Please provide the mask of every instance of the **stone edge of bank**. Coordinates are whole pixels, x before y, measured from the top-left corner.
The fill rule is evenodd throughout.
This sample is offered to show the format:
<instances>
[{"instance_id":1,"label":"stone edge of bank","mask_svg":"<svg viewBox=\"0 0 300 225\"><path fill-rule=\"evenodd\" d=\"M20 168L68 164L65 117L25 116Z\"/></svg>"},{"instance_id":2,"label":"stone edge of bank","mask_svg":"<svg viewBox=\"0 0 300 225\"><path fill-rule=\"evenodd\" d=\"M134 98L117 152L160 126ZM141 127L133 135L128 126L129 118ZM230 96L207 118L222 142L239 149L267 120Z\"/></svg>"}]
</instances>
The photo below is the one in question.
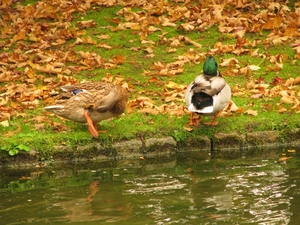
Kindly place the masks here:
<instances>
[{"instance_id":1,"label":"stone edge of bank","mask_svg":"<svg viewBox=\"0 0 300 225\"><path fill-rule=\"evenodd\" d=\"M215 157L236 158L245 156L245 157L254 155L257 151L266 150L272 148L295 148L300 147L300 129L296 129L282 134L276 131L269 131L251 132L244 135L236 133L217 133L211 138L204 136L195 136L187 138L185 141L176 141L173 137L169 136L156 138L138 139L134 139L120 142L116 142L109 146L104 145L99 142L94 142L84 146L78 146L74 147L68 146L56 146L49 152L47 152L47 157L41 157L38 152L34 151L24 152L12 157L7 155L0 155L0 167L32 167L39 165L50 163L80 162L93 161L102 161L116 159L144 159L165 156L169 156L191 152L195 152L203 158Z\"/></svg>"}]
</instances>

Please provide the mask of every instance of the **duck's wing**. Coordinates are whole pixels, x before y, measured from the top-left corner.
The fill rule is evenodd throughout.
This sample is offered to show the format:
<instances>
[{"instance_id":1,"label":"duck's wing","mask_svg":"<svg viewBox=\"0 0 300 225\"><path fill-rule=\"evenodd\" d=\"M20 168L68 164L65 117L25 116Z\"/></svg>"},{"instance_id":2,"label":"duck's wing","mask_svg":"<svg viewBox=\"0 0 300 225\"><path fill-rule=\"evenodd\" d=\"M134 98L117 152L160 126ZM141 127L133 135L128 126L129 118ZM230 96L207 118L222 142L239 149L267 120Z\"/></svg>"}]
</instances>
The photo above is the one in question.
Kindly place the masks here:
<instances>
[{"instance_id":1,"label":"duck's wing","mask_svg":"<svg viewBox=\"0 0 300 225\"><path fill-rule=\"evenodd\" d=\"M203 75L198 75L200 76L197 76L193 82L188 86L187 90L194 93L195 92L201 92L206 89L211 89L211 82L204 77Z\"/></svg>"},{"instance_id":2,"label":"duck's wing","mask_svg":"<svg viewBox=\"0 0 300 225\"><path fill-rule=\"evenodd\" d=\"M210 79L210 88L205 89L203 92L211 96L217 95L218 94L223 90L226 85L226 83L224 79L221 77L217 76Z\"/></svg>"},{"instance_id":3,"label":"duck's wing","mask_svg":"<svg viewBox=\"0 0 300 225\"><path fill-rule=\"evenodd\" d=\"M205 79L205 78L202 73L201 75L197 76L192 83L189 84L185 92L185 100L188 107L192 102L192 98L195 93L203 92L203 90L209 89L211 88L210 84L211 85L209 80Z\"/></svg>"},{"instance_id":4,"label":"duck's wing","mask_svg":"<svg viewBox=\"0 0 300 225\"><path fill-rule=\"evenodd\" d=\"M65 86L60 86L61 89L66 92L72 92L78 90L82 90L75 85L63 85ZM76 94L78 93L73 93Z\"/></svg>"},{"instance_id":5,"label":"duck's wing","mask_svg":"<svg viewBox=\"0 0 300 225\"><path fill-rule=\"evenodd\" d=\"M112 88L109 92L106 90L97 92L97 94L95 97L95 108L98 112L102 112L109 111L114 106L116 102L119 98L119 94L117 89L116 88Z\"/></svg>"},{"instance_id":6,"label":"duck's wing","mask_svg":"<svg viewBox=\"0 0 300 225\"><path fill-rule=\"evenodd\" d=\"M107 83L101 82L87 82L89 83L85 83L74 85L65 85L60 87L63 91L71 93L74 95L76 95L77 99L81 98L85 103L88 106L92 106L93 109L98 111L99 112L104 112L110 110L118 99L119 98L119 94L117 89L115 85Z\"/></svg>"},{"instance_id":7,"label":"duck's wing","mask_svg":"<svg viewBox=\"0 0 300 225\"><path fill-rule=\"evenodd\" d=\"M76 94L80 92L81 91L90 91L99 90L97 91L103 90L107 92L107 93L112 89L116 86L115 85L110 83L100 82L85 82L87 83L83 83L74 85L65 85L60 87L63 91L68 92L73 92L73 94Z\"/></svg>"},{"instance_id":8,"label":"duck's wing","mask_svg":"<svg viewBox=\"0 0 300 225\"><path fill-rule=\"evenodd\" d=\"M219 94L214 96L215 98L215 110L218 111L222 110L223 109L227 106L230 101L231 97L231 89L229 85L227 83L225 86Z\"/></svg>"}]
</instances>

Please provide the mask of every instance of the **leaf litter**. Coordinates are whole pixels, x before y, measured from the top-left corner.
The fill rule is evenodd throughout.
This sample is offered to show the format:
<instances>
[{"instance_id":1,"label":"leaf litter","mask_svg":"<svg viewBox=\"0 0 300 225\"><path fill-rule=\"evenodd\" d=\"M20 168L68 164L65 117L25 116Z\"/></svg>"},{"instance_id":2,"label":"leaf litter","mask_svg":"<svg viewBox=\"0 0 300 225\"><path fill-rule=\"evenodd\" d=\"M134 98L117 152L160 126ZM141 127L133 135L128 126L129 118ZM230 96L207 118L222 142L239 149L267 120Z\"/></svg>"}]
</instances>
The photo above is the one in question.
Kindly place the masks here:
<instances>
[{"instance_id":1,"label":"leaf litter","mask_svg":"<svg viewBox=\"0 0 300 225\"><path fill-rule=\"evenodd\" d=\"M260 59L262 63L268 63L265 73L272 72L279 74L288 60L295 64L300 57L299 27L300 3L295 3L294 10L290 9L284 2L240 0L210 1L206 0L196 3L192 1L138 1L134 0L120 1L109 0L67 1L38 1L34 4L22 5L17 1L8 1L2 0L0 4L0 63L0 121L2 126L7 126L7 121L19 116L26 118L25 110L39 108L41 103L50 104L54 102L53 91L62 85L77 83L76 75L82 71L87 71L99 68L108 70L122 66L128 60L121 52L107 60L95 52L81 51L76 51L73 46L80 45L90 45L107 50L115 48L104 41L110 39L110 34L97 34L96 39L86 35L88 30L99 26L95 20L82 20L72 23L75 13L85 15L88 11L103 7L121 6L115 17L109 21L117 26L108 25L100 28L115 32L121 32L128 29L138 34L140 46L131 48L132 51L145 51L145 58L152 58L157 54L153 48L161 44L167 45L167 52L176 52L178 47L187 47L187 51L175 58L173 62L166 63L161 61L154 62L150 68L145 68L142 76L150 77L148 81L162 87L163 93L154 93L145 87L145 92L137 94L133 84L122 76L114 78L108 73L102 80L120 83L128 88L132 94L128 107L128 113L135 112L154 115L165 114L180 116L188 113L183 101L186 84L178 84L172 81L166 82L159 78L164 77L173 77L184 73L186 66L199 64L203 62L206 54L221 55L230 53L233 57L221 60L220 64L224 77L246 75L249 79L245 85L235 84L232 88L233 96L250 98L254 100L259 98L272 99L280 98L276 105L277 113L287 112L287 104L294 113L300 113L299 99L300 95L299 87L300 75L286 79L276 76L272 82L268 83L263 79L253 77L253 72L261 70L260 64L256 65L252 63L245 64L235 57L244 55ZM193 40L185 34L189 32L202 32L214 26L217 27L219 33L236 39L234 44L226 44L221 41L217 42L206 52L202 51L203 46L199 40ZM67 129L64 125L55 122L43 115L29 119L36 121L36 129L43 129L45 123L49 124L58 131ZM264 50L275 45L289 45L294 51L293 59L283 53L271 55ZM233 107L224 111L223 115L227 116L233 113L242 113L252 116L257 116L259 112L251 108L245 109L234 104ZM267 30L268 34L265 40L257 39L251 40L247 38L246 34L255 34L260 35ZM166 27L182 31L180 35L173 37L168 37L168 33L164 31ZM154 33L158 35L159 41L152 41L148 36ZM152 95L161 96L161 101L156 102ZM261 110L269 110L271 106L264 104ZM259 48L262 44L265 49Z\"/></svg>"}]
</instances>

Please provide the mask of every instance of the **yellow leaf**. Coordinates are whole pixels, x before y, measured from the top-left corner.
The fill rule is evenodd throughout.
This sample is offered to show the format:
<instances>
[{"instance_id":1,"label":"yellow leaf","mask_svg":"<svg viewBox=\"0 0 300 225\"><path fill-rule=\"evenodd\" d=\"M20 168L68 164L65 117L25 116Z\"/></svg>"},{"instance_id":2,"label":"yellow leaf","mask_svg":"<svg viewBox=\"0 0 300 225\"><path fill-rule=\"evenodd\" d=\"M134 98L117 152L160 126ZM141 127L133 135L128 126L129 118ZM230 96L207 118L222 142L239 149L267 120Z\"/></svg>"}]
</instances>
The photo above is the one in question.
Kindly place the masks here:
<instances>
[{"instance_id":1,"label":"yellow leaf","mask_svg":"<svg viewBox=\"0 0 300 225\"><path fill-rule=\"evenodd\" d=\"M278 105L278 110L277 111L278 113L282 113L288 111L288 110L281 105Z\"/></svg>"},{"instance_id":2,"label":"yellow leaf","mask_svg":"<svg viewBox=\"0 0 300 225\"><path fill-rule=\"evenodd\" d=\"M257 111L255 110L248 109L248 110L244 112L249 115L256 116L258 115Z\"/></svg>"},{"instance_id":3,"label":"yellow leaf","mask_svg":"<svg viewBox=\"0 0 300 225\"><path fill-rule=\"evenodd\" d=\"M123 55L117 55L111 60L114 60L112 61L118 65L120 65L124 63L125 61L125 56Z\"/></svg>"},{"instance_id":4,"label":"yellow leaf","mask_svg":"<svg viewBox=\"0 0 300 225\"><path fill-rule=\"evenodd\" d=\"M107 50L112 49L112 46L108 45L104 43L98 43L100 44L96 45L96 47L107 49Z\"/></svg>"},{"instance_id":5,"label":"yellow leaf","mask_svg":"<svg viewBox=\"0 0 300 225\"><path fill-rule=\"evenodd\" d=\"M273 65L275 66L267 66L267 70L270 71L279 71L283 69L283 64L277 63L277 62Z\"/></svg>"},{"instance_id":6,"label":"yellow leaf","mask_svg":"<svg viewBox=\"0 0 300 225\"><path fill-rule=\"evenodd\" d=\"M101 34L103 35L98 35L97 38L103 40L111 39L110 38L110 36L106 34Z\"/></svg>"},{"instance_id":7,"label":"yellow leaf","mask_svg":"<svg viewBox=\"0 0 300 225\"><path fill-rule=\"evenodd\" d=\"M175 48L169 48L167 51L168 53L172 53L177 51L177 49Z\"/></svg>"},{"instance_id":8,"label":"yellow leaf","mask_svg":"<svg viewBox=\"0 0 300 225\"><path fill-rule=\"evenodd\" d=\"M98 24L93 20L89 20L85 21L78 21L77 24L79 26L82 28L84 28L84 29L96 26Z\"/></svg>"},{"instance_id":9,"label":"yellow leaf","mask_svg":"<svg viewBox=\"0 0 300 225\"><path fill-rule=\"evenodd\" d=\"M292 78L290 78L286 81L284 85L286 86L290 86L294 84L295 79L291 77Z\"/></svg>"},{"instance_id":10,"label":"yellow leaf","mask_svg":"<svg viewBox=\"0 0 300 225\"><path fill-rule=\"evenodd\" d=\"M189 132L193 131L195 129L191 127L183 127L183 129Z\"/></svg>"},{"instance_id":11,"label":"yellow leaf","mask_svg":"<svg viewBox=\"0 0 300 225\"><path fill-rule=\"evenodd\" d=\"M153 51L152 47L147 47L147 48L143 50L148 53L153 53Z\"/></svg>"},{"instance_id":12,"label":"yellow leaf","mask_svg":"<svg viewBox=\"0 0 300 225\"><path fill-rule=\"evenodd\" d=\"M8 121L9 120L5 120L0 122L0 126L7 127L11 126L10 125ZM10 117L10 116L8 113L9 117ZM2 117L2 116L1 115L1 117Z\"/></svg>"},{"instance_id":13,"label":"yellow leaf","mask_svg":"<svg viewBox=\"0 0 300 225\"><path fill-rule=\"evenodd\" d=\"M148 114L154 115L158 115L159 111L155 109L149 108L146 108L138 110L139 113Z\"/></svg>"},{"instance_id":14,"label":"yellow leaf","mask_svg":"<svg viewBox=\"0 0 300 225\"><path fill-rule=\"evenodd\" d=\"M94 45L98 43L89 36L86 37L84 37L82 38L82 42L86 44L93 44Z\"/></svg>"},{"instance_id":15,"label":"yellow leaf","mask_svg":"<svg viewBox=\"0 0 300 225\"><path fill-rule=\"evenodd\" d=\"M225 59L221 62L223 63L220 63L220 66L223 67L233 66L239 63L240 62L236 59L234 58L227 58L229 59Z\"/></svg>"},{"instance_id":16,"label":"yellow leaf","mask_svg":"<svg viewBox=\"0 0 300 225\"><path fill-rule=\"evenodd\" d=\"M185 87L185 85L180 85L172 81L169 81L169 83L165 85L167 88L174 89L178 89L183 90Z\"/></svg>"},{"instance_id":17,"label":"yellow leaf","mask_svg":"<svg viewBox=\"0 0 300 225\"><path fill-rule=\"evenodd\" d=\"M279 158L279 161L286 161L292 158L292 157L283 156Z\"/></svg>"},{"instance_id":18,"label":"yellow leaf","mask_svg":"<svg viewBox=\"0 0 300 225\"><path fill-rule=\"evenodd\" d=\"M247 67L249 67L251 71L256 71L262 69L258 66L254 65L250 65Z\"/></svg>"},{"instance_id":19,"label":"yellow leaf","mask_svg":"<svg viewBox=\"0 0 300 225\"><path fill-rule=\"evenodd\" d=\"M190 23L186 23L179 25L186 31L190 31L195 29L195 27Z\"/></svg>"},{"instance_id":20,"label":"yellow leaf","mask_svg":"<svg viewBox=\"0 0 300 225\"><path fill-rule=\"evenodd\" d=\"M1 0L0 3L0 5L7 5L11 4L11 0Z\"/></svg>"},{"instance_id":21,"label":"yellow leaf","mask_svg":"<svg viewBox=\"0 0 300 225\"><path fill-rule=\"evenodd\" d=\"M288 104L294 104L294 98L290 96L282 96L282 98L280 100L281 103Z\"/></svg>"},{"instance_id":22,"label":"yellow leaf","mask_svg":"<svg viewBox=\"0 0 300 225\"><path fill-rule=\"evenodd\" d=\"M140 26L138 23L134 23L129 27L133 30L140 30L141 27Z\"/></svg>"},{"instance_id":23,"label":"yellow leaf","mask_svg":"<svg viewBox=\"0 0 300 225\"><path fill-rule=\"evenodd\" d=\"M158 28L157 28L153 26L149 26L148 29L149 33L150 32L160 31L162 29Z\"/></svg>"},{"instance_id":24,"label":"yellow leaf","mask_svg":"<svg viewBox=\"0 0 300 225\"><path fill-rule=\"evenodd\" d=\"M161 25L163 26L174 27L178 26L174 23L170 22L170 20L168 18L164 17L162 17L162 22Z\"/></svg>"},{"instance_id":25,"label":"yellow leaf","mask_svg":"<svg viewBox=\"0 0 300 225\"><path fill-rule=\"evenodd\" d=\"M180 41L177 39L176 39L172 41L170 45L172 47L176 47L181 46Z\"/></svg>"},{"instance_id":26,"label":"yellow leaf","mask_svg":"<svg viewBox=\"0 0 300 225\"><path fill-rule=\"evenodd\" d=\"M272 29L276 29L280 27L281 25L282 19L281 15L277 15L279 16L275 16L274 18L268 18L267 22L263 25L263 28L266 29L270 30Z\"/></svg>"},{"instance_id":27,"label":"yellow leaf","mask_svg":"<svg viewBox=\"0 0 300 225\"><path fill-rule=\"evenodd\" d=\"M22 29L22 30L19 31L18 34L16 34L13 38L14 41L25 40L27 39L26 35L26 31Z\"/></svg>"}]
</instances>

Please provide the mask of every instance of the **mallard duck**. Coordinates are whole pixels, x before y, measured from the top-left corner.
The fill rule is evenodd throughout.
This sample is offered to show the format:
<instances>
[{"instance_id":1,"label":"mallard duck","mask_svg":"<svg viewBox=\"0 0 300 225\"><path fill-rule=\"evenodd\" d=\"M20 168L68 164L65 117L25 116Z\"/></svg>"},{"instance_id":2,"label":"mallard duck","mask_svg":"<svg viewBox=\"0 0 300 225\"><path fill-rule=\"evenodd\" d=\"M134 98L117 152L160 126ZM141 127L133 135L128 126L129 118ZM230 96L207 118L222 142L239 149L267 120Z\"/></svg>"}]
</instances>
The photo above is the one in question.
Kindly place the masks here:
<instances>
[{"instance_id":1,"label":"mallard duck","mask_svg":"<svg viewBox=\"0 0 300 225\"><path fill-rule=\"evenodd\" d=\"M191 122L193 117L193 113L196 113L200 115L210 116L214 116L213 121L208 125L217 125L218 123L216 120L220 111L226 107L230 103L231 95L231 90L229 86L222 77L218 70L218 66L213 56L208 56L205 61L203 68L203 73L195 78L195 79L187 88L185 94L185 99L188 109L188 110L192 112L191 117Z\"/></svg>"},{"instance_id":2,"label":"mallard duck","mask_svg":"<svg viewBox=\"0 0 300 225\"><path fill-rule=\"evenodd\" d=\"M75 122L87 123L89 131L93 137L98 137L97 124L98 122L117 116L121 114L125 111L127 103L128 97L127 90L118 85L108 83L100 82L87 82L82 84L72 85L67 85L59 87L67 93L62 93L56 101L54 105L48 106L44 108L45 110L53 113L57 115Z\"/></svg>"}]
</instances>

